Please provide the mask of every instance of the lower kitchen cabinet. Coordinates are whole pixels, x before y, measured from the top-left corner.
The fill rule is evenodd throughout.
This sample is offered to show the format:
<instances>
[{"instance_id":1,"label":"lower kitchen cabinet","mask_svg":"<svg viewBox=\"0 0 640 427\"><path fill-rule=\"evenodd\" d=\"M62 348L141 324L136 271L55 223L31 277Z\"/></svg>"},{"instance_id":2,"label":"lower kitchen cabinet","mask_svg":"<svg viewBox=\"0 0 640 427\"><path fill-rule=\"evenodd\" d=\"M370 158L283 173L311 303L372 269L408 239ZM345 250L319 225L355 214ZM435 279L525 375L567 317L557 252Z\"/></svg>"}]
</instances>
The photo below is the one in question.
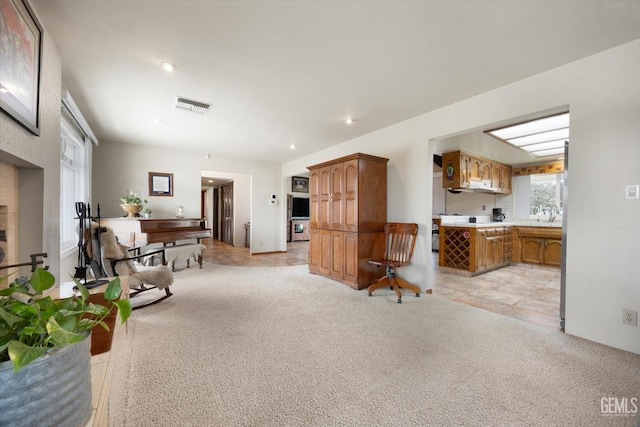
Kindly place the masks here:
<instances>
[{"instance_id":1,"label":"lower kitchen cabinet","mask_svg":"<svg viewBox=\"0 0 640 427\"><path fill-rule=\"evenodd\" d=\"M517 248L514 261L518 262L554 266L561 266L562 248L562 232L561 228L549 227L518 227L518 234Z\"/></svg>"},{"instance_id":2,"label":"lower kitchen cabinet","mask_svg":"<svg viewBox=\"0 0 640 427\"><path fill-rule=\"evenodd\" d=\"M512 240L512 227L508 226L472 227L445 226L440 227L441 240L440 251L440 266L466 271L474 275L506 266L511 262Z\"/></svg>"}]
</instances>

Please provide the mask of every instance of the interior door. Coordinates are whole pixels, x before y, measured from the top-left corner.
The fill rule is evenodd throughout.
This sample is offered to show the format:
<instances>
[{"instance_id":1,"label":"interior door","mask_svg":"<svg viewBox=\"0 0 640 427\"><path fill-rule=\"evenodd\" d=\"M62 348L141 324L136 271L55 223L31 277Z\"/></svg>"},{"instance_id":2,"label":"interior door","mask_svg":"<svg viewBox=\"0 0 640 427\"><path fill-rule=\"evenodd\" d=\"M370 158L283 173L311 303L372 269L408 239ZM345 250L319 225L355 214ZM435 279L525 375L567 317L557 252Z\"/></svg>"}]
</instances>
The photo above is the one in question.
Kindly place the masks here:
<instances>
[{"instance_id":1,"label":"interior door","mask_svg":"<svg viewBox=\"0 0 640 427\"><path fill-rule=\"evenodd\" d=\"M220 211L219 207L220 205L219 201L220 197L220 192L219 188L214 188L213 193L213 217L211 222L212 234L213 238L220 241L220 235L219 231L220 229L219 225L220 221Z\"/></svg>"},{"instance_id":2,"label":"interior door","mask_svg":"<svg viewBox=\"0 0 640 427\"><path fill-rule=\"evenodd\" d=\"M234 236L233 229L234 225L233 216L233 203L234 199L233 190L233 182L221 186L222 218L222 223L221 227L222 235L222 242L232 245Z\"/></svg>"}]
</instances>

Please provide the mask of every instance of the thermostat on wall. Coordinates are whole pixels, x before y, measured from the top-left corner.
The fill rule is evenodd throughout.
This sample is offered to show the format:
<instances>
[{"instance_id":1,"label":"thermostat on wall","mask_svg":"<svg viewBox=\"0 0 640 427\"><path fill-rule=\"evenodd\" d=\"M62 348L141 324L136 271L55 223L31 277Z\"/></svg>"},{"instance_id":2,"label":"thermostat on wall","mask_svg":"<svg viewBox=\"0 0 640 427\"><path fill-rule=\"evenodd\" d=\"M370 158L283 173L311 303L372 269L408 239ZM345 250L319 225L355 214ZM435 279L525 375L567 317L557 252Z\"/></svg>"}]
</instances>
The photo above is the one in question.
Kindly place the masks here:
<instances>
[{"instance_id":1,"label":"thermostat on wall","mask_svg":"<svg viewBox=\"0 0 640 427\"><path fill-rule=\"evenodd\" d=\"M640 185L627 185L625 195L626 193L626 199L640 199Z\"/></svg>"}]
</instances>

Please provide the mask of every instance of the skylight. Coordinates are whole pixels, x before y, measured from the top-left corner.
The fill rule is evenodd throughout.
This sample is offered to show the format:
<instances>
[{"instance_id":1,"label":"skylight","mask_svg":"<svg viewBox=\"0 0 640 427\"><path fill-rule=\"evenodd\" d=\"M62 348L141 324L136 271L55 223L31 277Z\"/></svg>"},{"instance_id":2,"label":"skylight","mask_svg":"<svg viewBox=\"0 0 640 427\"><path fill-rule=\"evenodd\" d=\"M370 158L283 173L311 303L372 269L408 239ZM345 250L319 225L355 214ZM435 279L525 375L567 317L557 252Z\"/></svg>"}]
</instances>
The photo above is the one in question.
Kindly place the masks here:
<instances>
[{"instance_id":1,"label":"skylight","mask_svg":"<svg viewBox=\"0 0 640 427\"><path fill-rule=\"evenodd\" d=\"M569 112L492 130L484 132L485 133L524 151L536 157L543 157L560 155L564 153L564 143L569 140Z\"/></svg>"}]
</instances>

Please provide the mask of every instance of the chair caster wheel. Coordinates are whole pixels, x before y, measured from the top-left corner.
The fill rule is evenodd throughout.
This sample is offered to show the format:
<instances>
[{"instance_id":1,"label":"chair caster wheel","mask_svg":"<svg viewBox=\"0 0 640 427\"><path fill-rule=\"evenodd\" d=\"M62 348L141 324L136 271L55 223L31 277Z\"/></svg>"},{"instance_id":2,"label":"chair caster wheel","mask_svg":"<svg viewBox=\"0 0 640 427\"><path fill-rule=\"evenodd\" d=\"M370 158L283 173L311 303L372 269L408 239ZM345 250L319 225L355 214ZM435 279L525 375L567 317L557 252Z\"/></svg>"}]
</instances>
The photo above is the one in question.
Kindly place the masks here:
<instances>
[{"instance_id":1,"label":"chair caster wheel","mask_svg":"<svg viewBox=\"0 0 640 427\"><path fill-rule=\"evenodd\" d=\"M392 290L393 290L393 286L390 286L389 289Z\"/></svg>"},{"instance_id":2,"label":"chair caster wheel","mask_svg":"<svg viewBox=\"0 0 640 427\"><path fill-rule=\"evenodd\" d=\"M373 296L372 292L369 292L368 295L369 297Z\"/></svg>"},{"instance_id":3,"label":"chair caster wheel","mask_svg":"<svg viewBox=\"0 0 640 427\"><path fill-rule=\"evenodd\" d=\"M420 293L416 293L416 297L420 297Z\"/></svg>"},{"instance_id":4,"label":"chair caster wheel","mask_svg":"<svg viewBox=\"0 0 640 427\"><path fill-rule=\"evenodd\" d=\"M397 300L398 304L402 303L402 301L403 300L399 299Z\"/></svg>"}]
</instances>

